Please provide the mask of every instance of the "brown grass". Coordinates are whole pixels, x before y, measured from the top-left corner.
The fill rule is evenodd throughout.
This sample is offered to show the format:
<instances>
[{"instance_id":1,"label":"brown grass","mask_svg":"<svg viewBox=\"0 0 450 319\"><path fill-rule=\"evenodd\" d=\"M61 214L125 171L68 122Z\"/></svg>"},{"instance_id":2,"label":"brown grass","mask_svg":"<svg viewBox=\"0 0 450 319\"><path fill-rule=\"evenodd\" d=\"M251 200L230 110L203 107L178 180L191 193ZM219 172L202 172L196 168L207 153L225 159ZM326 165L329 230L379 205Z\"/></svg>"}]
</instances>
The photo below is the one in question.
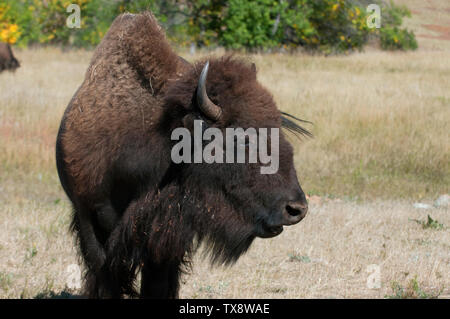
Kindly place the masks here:
<instances>
[{"instance_id":1,"label":"brown grass","mask_svg":"<svg viewBox=\"0 0 450 319\"><path fill-rule=\"evenodd\" d=\"M429 202L440 194L449 192L450 154L448 127L450 115L450 52L444 45L437 48L433 45L412 53L390 53L374 51L338 57L316 57L304 55L256 55L249 57L257 64L259 80L271 90L281 109L315 123L309 127L316 136L296 146L295 162L302 185L307 193L341 199L311 205L311 211L305 220L271 240L257 240L249 252L232 268L210 268L199 254L195 258L193 273L185 277L181 292L183 298L217 298L382 297L395 294L390 285L408 287L416 276L421 289L431 294L438 292L442 298L450 296L450 245L450 215L448 209L416 210L411 203L420 200ZM67 266L77 262L72 236L68 233L70 207L59 185L54 162L54 144L60 119L65 107L83 78L92 52L74 51L63 53L57 49L15 50L22 66L15 74L0 73L0 298L32 297L47 292L59 293L66 288ZM381 289L370 289L365 285L369 274L366 270L370 264L379 264L381 272ZM444 229L425 229L411 219L426 220L427 213L444 225ZM196 58L184 55L189 60Z\"/></svg>"},{"instance_id":2,"label":"brown grass","mask_svg":"<svg viewBox=\"0 0 450 319\"><path fill-rule=\"evenodd\" d=\"M298 173L305 187L310 193L329 194L340 196L357 196L364 199L385 198L411 198L434 197L443 192L448 192L450 181L448 122L450 115L450 61L448 52L422 53L423 52L390 54L383 52L367 52L369 53L340 57L281 56L276 55L269 58L262 56L254 57L261 73L260 80L273 91L279 107L315 123L311 129L317 138L305 142L299 147L296 162Z\"/></svg>"},{"instance_id":3,"label":"brown grass","mask_svg":"<svg viewBox=\"0 0 450 319\"><path fill-rule=\"evenodd\" d=\"M234 267L227 269L212 269L200 258L195 259L193 275L186 277L186 282L182 290L182 298L380 298L394 294L391 287L392 283L398 283L407 287L410 280L416 276L421 288L430 294L441 292L441 297L450 297L450 277L449 268L450 230L423 230L421 226L409 219L426 219L424 212L414 209L408 202L375 202L363 204L332 201L322 205L313 205L309 216L297 226L285 230L279 237L268 240L257 240L249 253L239 260ZM367 281L372 272L368 267L373 264L378 265L380 269L381 289L368 289ZM435 209L431 213L436 219L448 225L448 211Z\"/></svg>"}]
</instances>

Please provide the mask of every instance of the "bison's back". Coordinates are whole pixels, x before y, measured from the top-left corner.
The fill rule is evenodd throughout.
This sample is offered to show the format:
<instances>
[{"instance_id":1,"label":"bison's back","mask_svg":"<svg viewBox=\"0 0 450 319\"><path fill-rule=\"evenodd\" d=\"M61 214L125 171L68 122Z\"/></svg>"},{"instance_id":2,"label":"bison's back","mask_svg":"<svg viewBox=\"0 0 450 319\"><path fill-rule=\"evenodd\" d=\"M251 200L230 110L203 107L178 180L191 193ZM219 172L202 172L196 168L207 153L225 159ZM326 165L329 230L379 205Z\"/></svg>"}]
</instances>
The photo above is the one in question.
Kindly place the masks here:
<instances>
[{"instance_id":1,"label":"bison's back","mask_svg":"<svg viewBox=\"0 0 450 319\"><path fill-rule=\"evenodd\" d=\"M155 128L161 116L162 99L168 81L176 76L178 65L178 57L170 48L164 34L151 14L147 13L138 15L124 14L115 19L110 29L94 53L83 83L70 102L64 116L58 138L61 167L61 171L71 178L72 191L80 196L95 193L99 186L111 182L105 179L109 170L113 169L118 160L122 160L126 149L128 154L138 153L144 148L150 147L154 139Z\"/></svg>"}]
</instances>

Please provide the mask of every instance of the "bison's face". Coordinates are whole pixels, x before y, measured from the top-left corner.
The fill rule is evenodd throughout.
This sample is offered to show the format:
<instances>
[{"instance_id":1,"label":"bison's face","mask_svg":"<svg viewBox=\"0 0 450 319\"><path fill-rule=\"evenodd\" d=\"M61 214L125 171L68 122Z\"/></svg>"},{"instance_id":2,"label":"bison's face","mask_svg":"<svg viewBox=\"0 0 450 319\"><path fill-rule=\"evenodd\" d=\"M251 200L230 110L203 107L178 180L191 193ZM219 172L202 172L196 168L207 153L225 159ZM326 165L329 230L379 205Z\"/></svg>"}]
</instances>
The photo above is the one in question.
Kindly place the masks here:
<instances>
[{"instance_id":1,"label":"bison's face","mask_svg":"<svg viewBox=\"0 0 450 319\"><path fill-rule=\"evenodd\" d=\"M191 162L179 166L180 172L178 176L182 179L186 188L195 189L196 196L202 198L204 206L212 208L204 210L214 215L214 206L227 207L219 211L220 216L210 216L218 222L222 219L228 219L247 226L251 231L252 235L265 238L273 237L281 233L284 226L296 224L304 218L308 209L306 198L299 184L293 162L293 149L281 130L282 125L292 129L296 128L294 122L282 116L276 106L270 93L256 81L256 73L255 68L228 58L205 64L197 79L190 105L184 107L186 112L179 114L183 128L189 130L191 138ZM243 128L245 135L235 134L232 141L227 136L235 128ZM205 151L212 141L217 142L214 150ZM244 163L238 161L238 152L244 152ZM257 152L256 160L250 161L250 152ZM199 147L193 146L198 143L199 131L203 137ZM197 155L197 164L194 152L200 150L202 158ZM261 150L265 142L269 151ZM233 149L233 157L226 153ZM269 156L263 159L261 152ZM207 153L214 157L207 158ZM223 140L219 139L220 132Z\"/></svg>"}]
</instances>

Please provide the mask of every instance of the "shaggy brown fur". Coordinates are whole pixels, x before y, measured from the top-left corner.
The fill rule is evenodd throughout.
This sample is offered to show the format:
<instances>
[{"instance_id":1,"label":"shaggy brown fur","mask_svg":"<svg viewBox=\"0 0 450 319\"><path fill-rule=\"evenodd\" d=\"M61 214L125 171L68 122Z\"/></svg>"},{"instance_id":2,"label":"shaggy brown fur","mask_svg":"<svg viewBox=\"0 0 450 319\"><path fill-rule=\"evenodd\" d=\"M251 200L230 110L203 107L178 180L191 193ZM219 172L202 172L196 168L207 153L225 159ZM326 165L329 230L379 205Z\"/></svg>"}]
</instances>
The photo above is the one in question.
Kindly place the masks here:
<instances>
[{"instance_id":1,"label":"shaggy brown fur","mask_svg":"<svg viewBox=\"0 0 450 319\"><path fill-rule=\"evenodd\" d=\"M15 71L20 65L16 58L14 56L12 52L12 50L9 44L0 42L0 73L4 70Z\"/></svg>"},{"instance_id":2,"label":"shaggy brown fur","mask_svg":"<svg viewBox=\"0 0 450 319\"><path fill-rule=\"evenodd\" d=\"M120 297L124 295L138 295L133 285L138 271L142 272L140 297L174 298L178 296L179 276L184 266L188 265L191 254L202 241L208 244L213 262L230 264L246 251L255 237L270 237L279 234L281 226L296 223L305 216L307 207L305 197L298 183L292 159L292 148L280 133L280 168L276 174L264 175L259 173L260 164L174 164L170 159L171 149L175 142L170 139L172 130L178 127L192 128L193 119L202 119L206 125L224 130L228 127L280 128L283 124L289 129L302 133L301 128L291 120L281 116L270 94L258 83L254 66L229 56L209 59L210 69L206 84L208 97L223 110L221 118L214 122L203 116L196 103L195 94L200 73L206 61L202 60L192 65L177 56L169 46L161 29L150 12L137 15L125 14L118 17L95 52L83 83L70 102L62 120L57 140L56 155L60 180L74 207L72 227L77 236L86 268L86 292L91 297Z\"/></svg>"}]
</instances>

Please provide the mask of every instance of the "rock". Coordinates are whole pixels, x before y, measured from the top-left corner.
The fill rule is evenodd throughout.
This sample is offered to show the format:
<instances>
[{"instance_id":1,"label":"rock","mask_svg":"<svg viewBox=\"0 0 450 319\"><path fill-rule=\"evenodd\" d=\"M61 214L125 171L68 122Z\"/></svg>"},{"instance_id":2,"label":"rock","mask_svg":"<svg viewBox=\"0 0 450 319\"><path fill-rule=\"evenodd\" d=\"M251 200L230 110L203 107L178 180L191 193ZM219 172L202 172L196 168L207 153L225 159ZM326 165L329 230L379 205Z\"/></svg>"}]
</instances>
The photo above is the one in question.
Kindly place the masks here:
<instances>
[{"instance_id":1,"label":"rock","mask_svg":"<svg viewBox=\"0 0 450 319\"><path fill-rule=\"evenodd\" d=\"M444 195L439 196L434 203L435 208L436 207L440 207L444 208L449 206L450 204L450 195L446 194L442 194Z\"/></svg>"},{"instance_id":2,"label":"rock","mask_svg":"<svg viewBox=\"0 0 450 319\"><path fill-rule=\"evenodd\" d=\"M428 204L422 203L414 203L413 206L414 208L423 209L428 209L432 208L432 206Z\"/></svg>"}]
</instances>

